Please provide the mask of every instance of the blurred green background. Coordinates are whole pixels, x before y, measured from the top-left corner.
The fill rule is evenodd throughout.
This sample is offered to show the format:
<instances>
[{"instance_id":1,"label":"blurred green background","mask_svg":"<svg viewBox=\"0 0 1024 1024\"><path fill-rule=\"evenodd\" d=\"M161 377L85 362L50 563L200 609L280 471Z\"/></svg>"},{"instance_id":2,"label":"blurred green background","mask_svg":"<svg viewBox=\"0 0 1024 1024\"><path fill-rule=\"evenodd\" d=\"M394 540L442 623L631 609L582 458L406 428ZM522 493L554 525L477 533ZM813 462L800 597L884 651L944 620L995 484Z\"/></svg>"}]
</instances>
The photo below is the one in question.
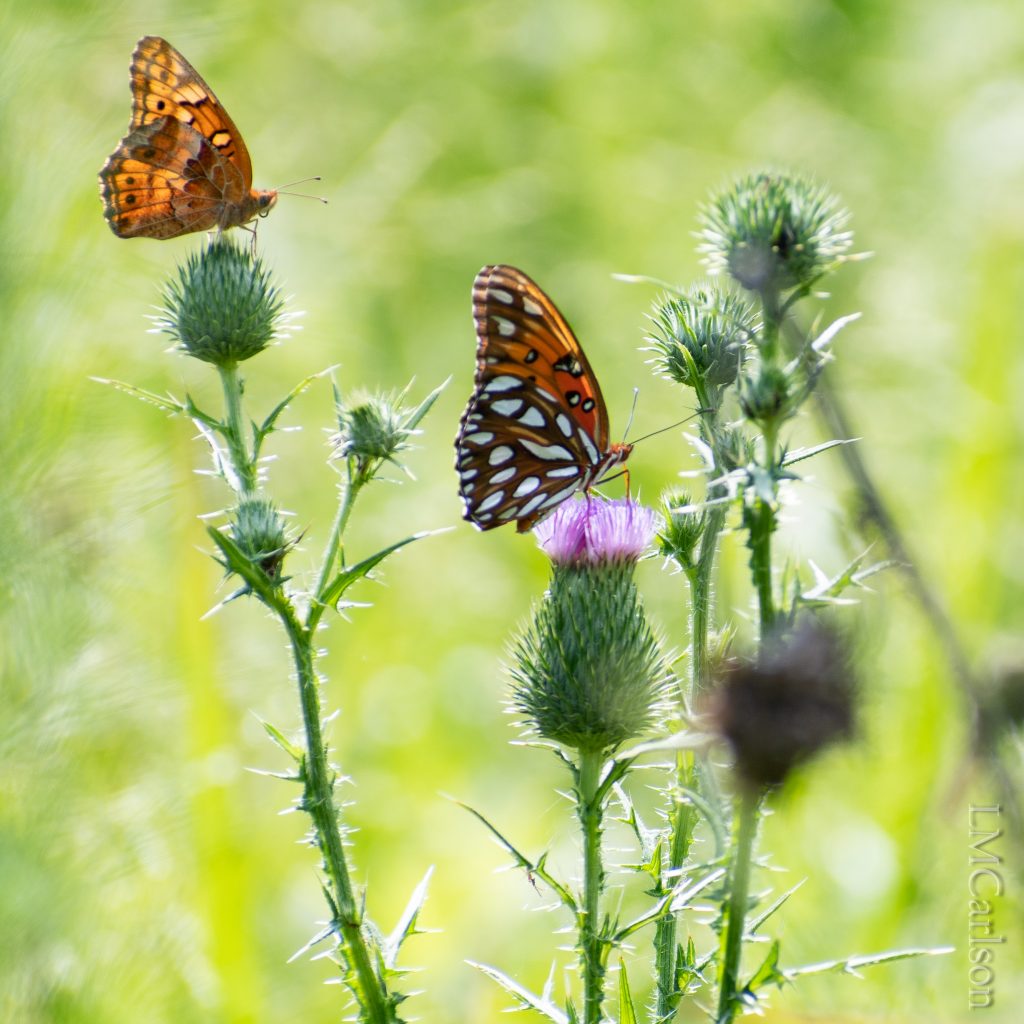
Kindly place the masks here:
<instances>
[{"instance_id":1,"label":"blurred green background","mask_svg":"<svg viewBox=\"0 0 1024 1024\"><path fill-rule=\"evenodd\" d=\"M294 793L246 767L283 768L255 715L292 731L299 719L284 639L257 606L240 602L200 622L224 591L197 516L225 503L190 427L90 381L93 374L217 403L216 381L146 332L164 279L203 239L118 241L104 224L94 176L129 123L128 60L139 35L164 34L200 69L243 131L262 188L317 173L330 206L283 197L258 240L305 328L248 367L252 410L264 410L298 379L335 362L343 388L413 385L416 398L453 374L409 463L418 480L369 491L351 532L356 557L416 529L457 527L405 551L354 596L374 602L324 635L335 757L348 774L358 879L370 883L369 913L388 929L428 866L436 867L423 923L440 931L409 943L409 1014L430 1021L495 1021L508 999L463 961L493 962L532 987L571 961L536 895L479 826L441 794L471 802L533 854L552 841L560 870L572 874L575 841L554 758L516 746L504 708L506 641L544 585L547 564L530 539L505 530L481 536L461 520L450 446L474 371L469 285L484 262L515 262L536 277L569 316L602 380L616 437L640 386L635 436L683 416L684 396L652 378L638 349L654 289L613 280L615 271L688 282L700 276L691 233L707 191L764 164L806 172L833 187L852 211L858 249L875 253L835 277L826 315L865 312L839 339L836 372L869 462L979 666L1019 636L1024 578L1020 297L1024 280L1024 17L1018 0L821 0L477 2L8 2L0 11L0 466L0 1020L16 1022L247 1022L339 1020L341 1001L325 962L284 963L325 916L301 817L280 814ZM817 977L773 998L769 1021L967 1020L968 806L1002 799L989 776L965 763L965 712L938 643L894 572L860 606L866 705L860 742L814 766L776 806L764 848L786 873L761 876L780 889L809 878L778 920L786 964L907 945L957 945L954 956L871 969L862 980ZM326 465L330 389L322 384L301 397L273 445L272 489L305 537L291 570L314 565L333 512L335 475ZM833 572L866 543L849 525L851 498L837 458L818 459L787 515L785 546ZM993 1021L1013 1021L1022 987L1021 842L1000 837L1007 887L994 921L1009 942L997 950ZM641 445L631 461L634 485L649 500L693 462L678 429ZM651 560L639 576L652 614L674 646L685 647L683 584ZM732 536L723 551L722 612L740 618L750 611L742 544ZM633 988L645 992L644 942L630 957ZM810 419L795 428L799 440L824 439Z\"/></svg>"}]
</instances>

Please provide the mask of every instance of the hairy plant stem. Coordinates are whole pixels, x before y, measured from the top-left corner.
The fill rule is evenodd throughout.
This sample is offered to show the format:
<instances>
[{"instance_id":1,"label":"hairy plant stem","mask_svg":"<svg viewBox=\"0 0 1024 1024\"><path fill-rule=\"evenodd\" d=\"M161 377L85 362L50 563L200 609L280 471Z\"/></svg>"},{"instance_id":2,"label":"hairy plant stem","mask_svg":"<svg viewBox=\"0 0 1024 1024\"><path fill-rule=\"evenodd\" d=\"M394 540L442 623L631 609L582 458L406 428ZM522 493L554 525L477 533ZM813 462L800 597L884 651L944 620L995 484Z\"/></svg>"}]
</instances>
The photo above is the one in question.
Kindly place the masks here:
<instances>
[{"instance_id":1,"label":"hairy plant stem","mask_svg":"<svg viewBox=\"0 0 1024 1024\"><path fill-rule=\"evenodd\" d=\"M749 902L750 872L759 818L761 794L747 789L740 797L737 817L735 822L729 874L729 892L724 933L722 937L719 970L719 996L716 1024L731 1024L738 1009L739 973L746 917Z\"/></svg>"},{"instance_id":2,"label":"hairy plant stem","mask_svg":"<svg viewBox=\"0 0 1024 1024\"><path fill-rule=\"evenodd\" d=\"M361 490L372 478L372 472L357 468L354 464L354 459L350 459L344 493L331 528L314 594L307 616L307 628L315 629L325 609L322 599L326 589L331 581L342 545L342 538L356 500Z\"/></svg>"},{"instance_id":3,"label":"hairy plant stem","mask_svg":"<svg viewBox=\"0 0 1024 1024\"><path fill-rule=\"evenodd\" d=\"M601 931L600 899L604 886L604 874L601 846L601 835L603 811L600 793L600 779L604 758L601 751L581 751L578 766L578 814L582 831L584 864L583 869L583 902L579 940L580 961L583 978L584 1000L583 1024L601 1024L608 944Z\"/></svg>"},{"instance_id":4,"label":"hairy plant stem","mask_svg":"<svg viewBox=\"0 0 1024 1024\"><path fill-rule=\"evenodd\" d=\"M264 598L280 620L288 636L296 671L306 744L302 770L304 788L303 806L312 821L327 880L332 912L344 959L353 979L348 982L360 1006L360 1020L366 1024L397 1024L398 1020L384 981L375 970L374 957L363 935L361 906L354 893L341 835L338 809L334 798L335 774L329 763L322 730L320 688L314 665L314 635L325 606L318 600L330 580L345 527L358 493L370 478L362 472L353 477L350 465L349 481L332 529L314 600L310 603L305 623L301 622L289 597L279 587ZM256 493L258 482L256 463L248 447L242 410L243 385L235 364L219 368L225 397L226 424L224 432L230 466L237 478L233 484L240 497Z\"/></svg>"},{"instance_id":5,"label":"hairy plant stem","mask_svg":"<svg viewBox=\"0 0 1024 1024\"><path fill-rule=\"evenodd\" d=\"M704 691L708 675L708 642L711 607L712 575L719 536L724 526L727 508L719 505L711 508L708 513L697 562L687 574L690 586L691 652L690 694L680 693L681 706L685 707ZM669 914L657 923L654 942L656 962L656 1020L669 1021L681 997L677 983L677 915ZM692 804L677 797L671 821L671 844L667 861L668 889L675 885L680 871L687 859L698 815ZM679 753L676 760L676 781L681 791L697 789L701 767L692 754Z\"/></svg>"},{"instance_id":6,"label":"hairy plant stem","mask_svg":"<svg viewBox=\"0 0 1024 1024\"><path fill-rule=\"evenodd\" d=\"M397 1020L383 981L374 969L372 956L363 937L361 908L354 894L342 840L337 806L334 797L335 774L329 763L322 733L320 692L314 664L313 631L300 622L290 601L283 597L276 610L288 634L296 668L306 741L306 755L303 770L304 791L303 806L312 819L327 879L344 957L356 980L355 989L364 1020L370 1024L392 1024Z\"/></svg>"},{"instance_id":7,"label":"hairy plant stem","mask_svg":"<svg viewBox=\"0 0 1024 1024\"><path fill-rule=\"evenodd\" d=\"M223 433L229 452L229 463L236 476L236 481L228 481L240 497L251 495L257 490L257 468L249 450L241 405L243 392L243 382L236 363L218 365L225 400L226 428Z\"/></svg>"}]
</instances>

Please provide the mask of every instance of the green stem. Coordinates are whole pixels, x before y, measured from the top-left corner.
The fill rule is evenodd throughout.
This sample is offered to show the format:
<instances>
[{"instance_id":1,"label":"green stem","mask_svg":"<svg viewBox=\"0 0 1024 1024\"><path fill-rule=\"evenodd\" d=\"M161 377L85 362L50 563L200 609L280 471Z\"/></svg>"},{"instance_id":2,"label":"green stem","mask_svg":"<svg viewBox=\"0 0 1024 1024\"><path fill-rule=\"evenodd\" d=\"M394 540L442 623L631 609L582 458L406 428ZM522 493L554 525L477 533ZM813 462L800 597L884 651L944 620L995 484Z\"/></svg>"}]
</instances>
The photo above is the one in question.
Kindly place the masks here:
<instances>
[{"instance_id":1,"label":"green stem","mask_svg":"<svg viewBox=\"0 0 1024 1024\"><path fill-rule=\"evenodd\" d=\"M774 602L772 578L771 541L776 525L775 512L772 505L760 498L756 498L754 505L745 509L744 521L748 531L748 545L751 552L749 564L758 601L759 611L760 637L763 641L770 633L774 625L776 614Z\"/></svg>"},{"instance_id":2,"label":"green stem","mask_svg":"<svg viewBox=\"0 0 1024 1024\"><path fill-rule=\"evenodd\" d=\"M325 610L322 600L325 589L333 577L344 532L356 500L363 487L368 483L372 476L355 468L351 459L348 468L348 476L342 500L339 505L329 536L314 594L316 599L311 602L307 617L307 627L311 630L315 628Z\"/></svg>"},{"instance_id":3,"label":"green stem","mask_svg":"<svg viewBox=\"0 0 1024 1024\"><path fill-rule=\"evenodd\" d=\"M283 598L276 609L288 634L296 667L306 742L304 808L312 819L337 917L336 923L345 959L354 976L351 986L357 995L362 1013L361 1019L369 1024L394 1024L398 1021L383 981L374 969L373 957L363 936L361 906L354 893L341 835L338 811L334 796L335 775L329 764L321 726L320 689L313 662L313 631L300 623L290 602Z\"/></svg>"},{"instance_id":4,"label":"green stem","mask_svg":"<svg viewBox=\"0 0 1024 1024\"><path fill-rule=\"evenodd\" d=\"M689 576L691 595L690 609L691 625L691 662L690 699L702 693L708 681L708 639L711 608L712 574L719 536L724 526L727 510L725 506L713 506L708 513L697 562ZM657 923L654 942L656 961L656 1020L663 1021L670 1020L681 997L676 984L678 915L670 914ZM669 884L662 889L670 890L678 881L678 873L686 861L692 841L698 813L691 803L677 800L671 822L672 838L667 867ZM681 754L677 756L676 771L679 788L686 790L697 788L699 768L691 755ZM682 706L687 706L686 693L680 695Z\"/></svg>"},{"instance_id":5,"label":"green stem","mask_svg":"<svg viewBox=\"0 0 1024 1024\"><path fill-rule=\"evenodd\" d=\"M717 505L709 509L694 574L691 584L691 699L698 697L705 691L709 679L708 652L708 640L710 624L713 569L719 538L727 517L727 506Z\"/></svg>"},{"instance_id":6,"label":"green stem","mask_svg":"<svg viewBox=\"0 0 1024 1024\"><path fill-rule=\"evenodd\" d=\"M230 464L238 478L232 482L232 487L241 497L253 494L257 488L257 475L256 466L247 446L244 419L241 405L243 390L243 382L238 370L237 364L218 365L225 401L226 422L223 434L229 447Z\"/></svg>"},{"instance_id":7,"label":"green stem","mask_svg":"<svg viewBox=\"0 0 1024 1024\"><path fill-rule=\"evenodd\" d=\"M725 932L722 939L719 981L719 998L716 1024L731 1024L739 1007L738 1000L740 963L749 896L751 865L759 817L760 793L748 791L741 796L735 830L731 862Z\"/></svg>"},{"instance_id":8,"label":"green stem","mask_svg":"<svg viewBox=\"0 0 1024 1024\"><path fill-rule=\"evenodd\" d=\"M601 751L580 752L578 773L578 813L583 834L584 874L583 904L580 925L579 949L584 990L584 1005L583 1024L601 1024L608 944L601 931L600 898L604 885L604 873L601 849L601 831L603 811L599 796L600 777L604 759Z\"/></svg>"}]
</instances>

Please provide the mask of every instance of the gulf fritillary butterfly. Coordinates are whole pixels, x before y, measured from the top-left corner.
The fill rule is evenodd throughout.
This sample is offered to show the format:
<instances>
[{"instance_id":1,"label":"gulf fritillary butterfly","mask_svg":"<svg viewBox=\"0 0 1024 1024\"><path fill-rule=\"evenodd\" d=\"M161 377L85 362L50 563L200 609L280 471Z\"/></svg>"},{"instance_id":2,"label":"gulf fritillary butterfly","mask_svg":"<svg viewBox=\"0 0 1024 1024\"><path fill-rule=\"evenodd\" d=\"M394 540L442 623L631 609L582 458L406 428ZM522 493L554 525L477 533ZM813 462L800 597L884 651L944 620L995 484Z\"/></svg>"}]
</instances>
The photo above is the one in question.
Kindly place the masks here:
<instances>
[{"instance_id":1,"label":"gulf fritillary butterfly","mask_svg":"<svg viewBox=\"0 0 1024 1024\"><path fill-rule=\"evenodd\" d=\"M239 226L270 211L277 199L276 190L253 190L251 160L239 130L198 73L172 45L160 37L148 36L138 41L131 63L132 117L129 131L101 169L99 177L105 215L114 233L120 237L170 238L193 232Z\"/></svg>"},{"instance_id":2,"label":"gulf fritillary butterfly","mask_svg":"<svg viewBox=\"0 0 1024 1024\"><path fill-rule=\"evenodd\" d=\"M456 461L465 518L484 531L515 519L518 532L526 532L577 491L589 488L611 468L627 460L633 446L608 442L608 415L597 380L576 337L550 298L525 273L509 265L485 266L474 280L473 311L478 341L475 385L456 438Z\"/></svg>"}]
</instances>

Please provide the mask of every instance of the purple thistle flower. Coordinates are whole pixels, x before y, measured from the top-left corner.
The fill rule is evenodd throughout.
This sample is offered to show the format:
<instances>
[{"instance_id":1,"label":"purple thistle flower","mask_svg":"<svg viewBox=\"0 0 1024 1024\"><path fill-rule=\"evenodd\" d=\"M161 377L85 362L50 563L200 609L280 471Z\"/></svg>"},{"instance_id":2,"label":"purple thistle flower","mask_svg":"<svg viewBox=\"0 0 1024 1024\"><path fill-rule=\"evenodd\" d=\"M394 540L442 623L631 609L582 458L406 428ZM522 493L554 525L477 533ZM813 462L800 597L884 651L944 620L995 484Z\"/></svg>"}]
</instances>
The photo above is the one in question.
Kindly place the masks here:
<instances>
[{"instance_id":1,"label":"purple thistle flower","mask_svg":"<svg viewBox=\"0 0 1024 1024\"><path fill-rule=\"evenodd\" d=\"M584 499L564 502L554 513L536 526L534 532L540 546L556 565L567 565L621 563L636 562L652 543L656 526L656 515L653 510L629 498L610 501L588 494Z\"/></svg>"}]
</instances>

